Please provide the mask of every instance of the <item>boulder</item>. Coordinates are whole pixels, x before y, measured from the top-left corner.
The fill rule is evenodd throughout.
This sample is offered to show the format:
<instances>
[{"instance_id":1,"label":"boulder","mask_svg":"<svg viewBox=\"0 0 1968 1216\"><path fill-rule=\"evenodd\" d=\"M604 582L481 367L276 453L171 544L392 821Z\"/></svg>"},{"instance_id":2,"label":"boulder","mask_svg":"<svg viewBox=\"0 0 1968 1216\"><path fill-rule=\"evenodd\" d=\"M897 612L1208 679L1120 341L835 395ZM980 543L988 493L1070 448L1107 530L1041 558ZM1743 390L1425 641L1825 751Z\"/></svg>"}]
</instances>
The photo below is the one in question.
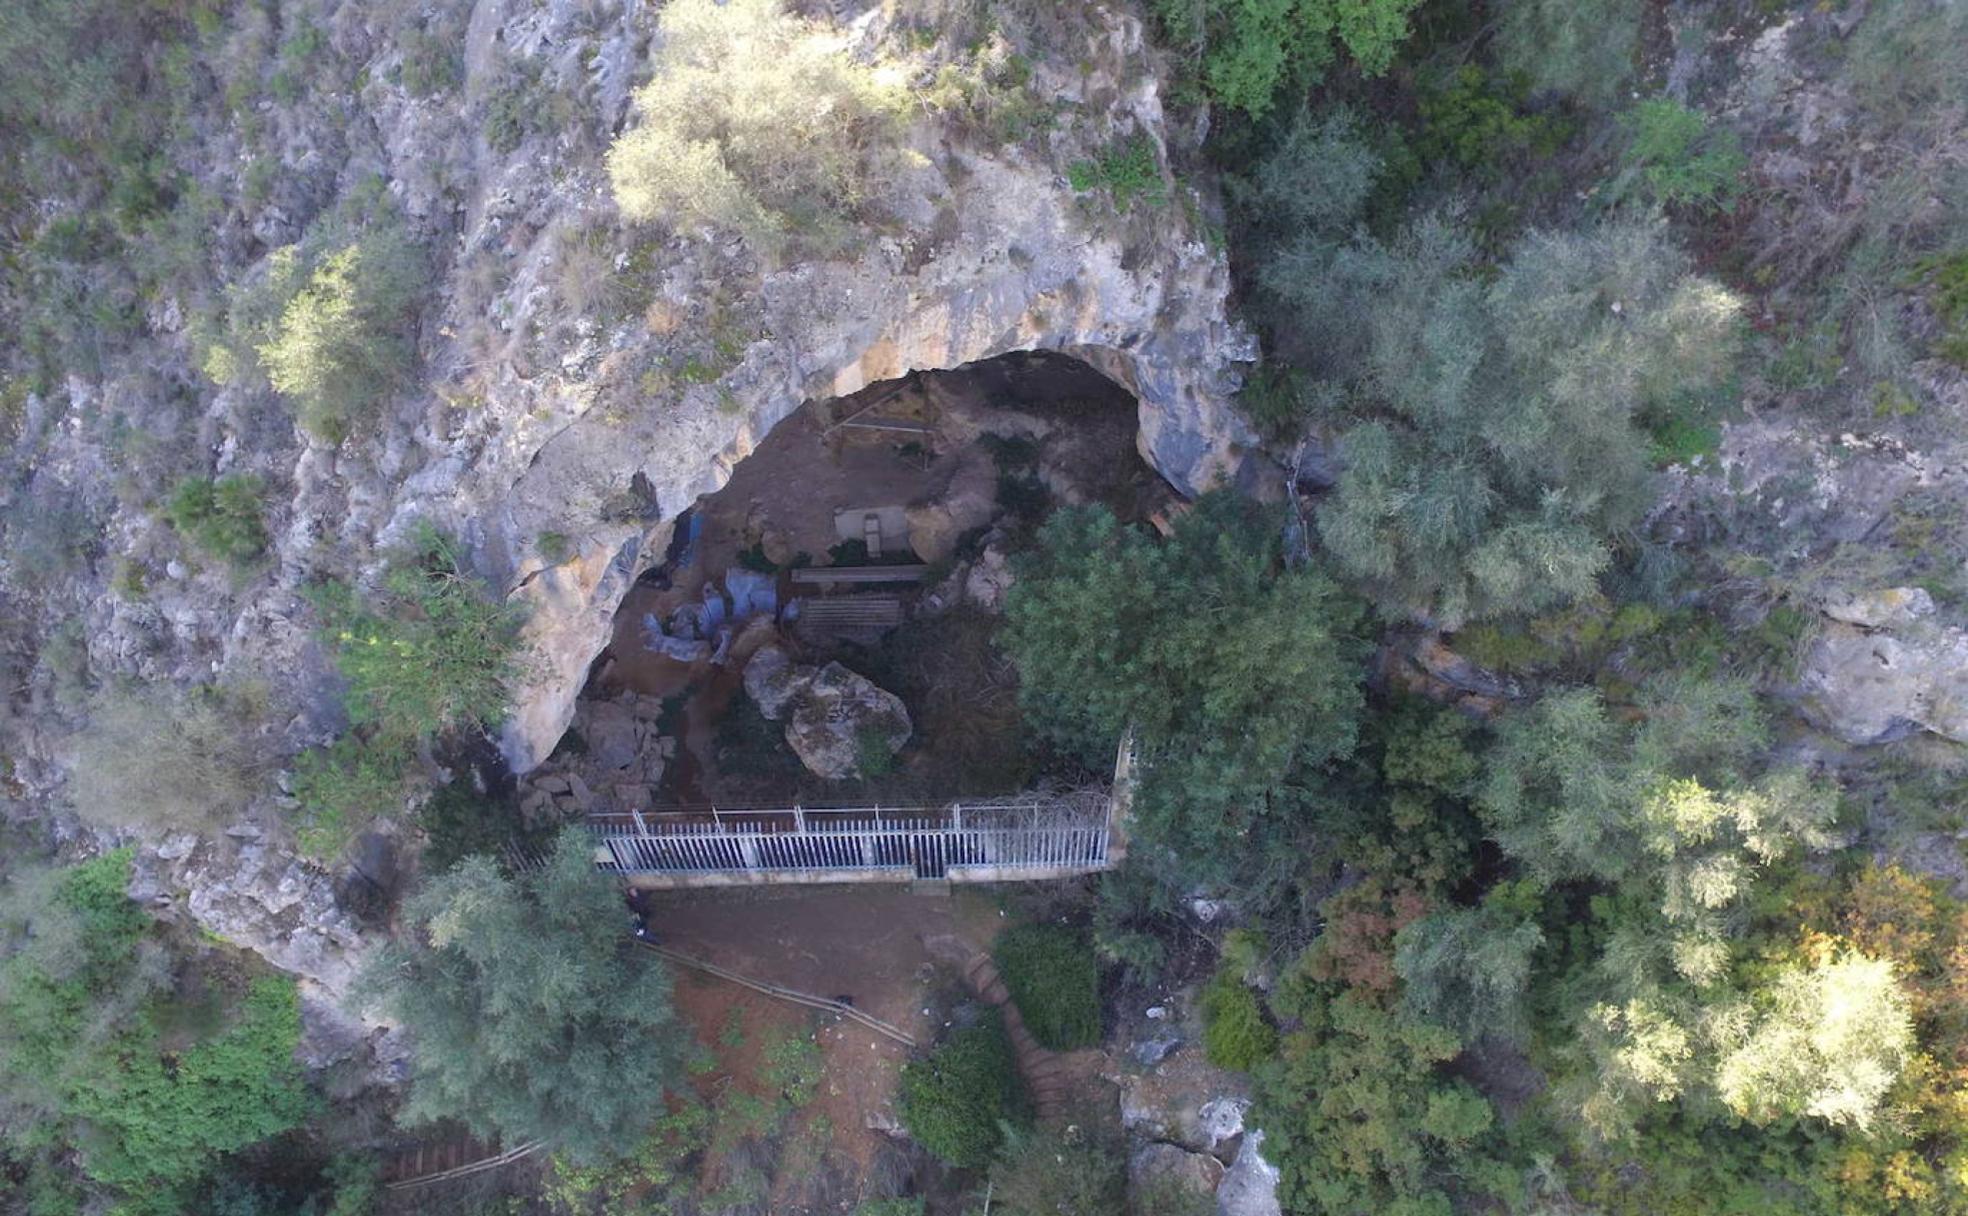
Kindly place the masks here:
<instances>
[{"instance_id":1,"label":"boulder","mask_svg":"<svg viewBox=\"0 0 1968 1216\"><path fill-rule=\"evenodd\" d=\"M1822 612L1834 621L1870 629L1910 625L1934 613L1935 605L1929 591L1916 587L1895 587L1862 592L1838 590L1826 594L1822 603Z\"/></svg>"},{"instance_id":2,"label":"boulder","mask_svg":"<svg viewBox=\"0 0 1968 1216\"><path fill-rule=\"evenodd\" d=\"M785 651L774 644L760 648L744 668L743 681L745 690L768 720L779 720L791 700L804 688L805 682Z\"/></svg>"},{"instance_id":3,"label":"boulder","mask_svg":"<svg viewBox=\"0 0 1968 1216\"><path fill-rule=\"evenodd\" d=\"M796 698L786 732L787 741L809 770L825 779L836 780L862 776L861 761L865 748L879 745L891 757L911 737L912 723L901 699L834 661L813 675L802 694Z\"/></svg>"},{"instance_id":4,"label":"boulder","mask_svg":"<svg viewBox=\"0 0 1968 1216\"><path fill-rule=\"evenodd\" d=\"M1261 1152L1264 1132L1254 1129L1246 1135L1232 1164L1224 1174L1216 1190L1217 1216L1281 1216L1281 1206L1277 1193L1280 1175L1277 1168L1264 1159Z\"/></svg>"},{"instance_id":5,"label":"boulder","mask_svg":"<svg viewBox=\"0 0 1968 1216\"><path fill-rule=\"evenodd\" d=\"M972 565L964 583L966 600L990 614L1002 612L1008 592L1015 579L1009 560L1002 548L993 543L983 551Z\"/></svg>"},{"instance_id":6,"label":"boulder","mask_svg":"<svg viewBox=\"0 0 1968 1216\"><path fill-rule=\"evenodd\" d=\"M812 773L832 781L860 776L863 748L878 744L891 756L910 738L913 724L901 699L835 661L819 668L793 664L781 647L762 647L746 666L744 688L769 720L786 719L785 739Z\"/></svg>"},{"instance_id":7,"label":"boulder","mask_svg":"<svg viewBox=\"0 0 1968 1216\"><path fill-rule=\"evenodd\" d=\"M1892 631L1833 621L1814 640L1799 673L1800 706L1812 723L1851 744L1888 743L1923 729L1957 742L1968 742L1968 631L1921 622Z\"/></svg>"}]
</instances>

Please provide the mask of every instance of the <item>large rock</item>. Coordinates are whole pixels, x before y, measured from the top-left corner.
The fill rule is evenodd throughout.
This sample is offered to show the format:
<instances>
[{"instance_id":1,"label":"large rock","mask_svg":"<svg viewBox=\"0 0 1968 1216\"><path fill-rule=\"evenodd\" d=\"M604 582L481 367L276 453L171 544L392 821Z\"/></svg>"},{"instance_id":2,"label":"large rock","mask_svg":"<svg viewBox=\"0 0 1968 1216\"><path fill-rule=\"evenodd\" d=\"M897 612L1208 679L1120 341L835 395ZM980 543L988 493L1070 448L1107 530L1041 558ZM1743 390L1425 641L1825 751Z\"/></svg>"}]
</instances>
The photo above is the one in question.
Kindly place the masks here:
<instances>
[{"instance_id":1,"label":"large rock","mask_svg":"<svg viewBox=\"0 0 1968 1216\"><path fill-rule=\"evenodd\" d=\"M1836 621L1826 624L1812 644L1800 671L1801 708L1816 725L1853 744L1885 743L1924 729L1958 742L1968 742L1968 631L1921 621L1889 632ZM1870 619L1890 619L1883 614L1868 614Z\"/></svg>"},{"instance_id":2,"label":"large rock","mask_svg":"<svg viewBox=\"0 0 1968 1216\"><path fill-rule=\"evenodd\" d=\"M1281 1216L1281 1205L1277 1194L1280 1172L1264 1158L1261 1151L1265 1133L1255 1129L1247 1134L1241 1143L1236 1157L1219 1184L1216 1193L1218 1216Z\"/></svg>"},{"instance_id":3,"label":"large rock","mask_svg":"<svg viewBox=\"0 0 1968 1216\"><path fill-rule=\"evenodd\" d=\"M745 688L769 720L787 719L784 737L809 771L832 781L863 776L861 760L872 747L891 757L910 737L913 725L901 699L835 661L819 668L793 665L780 648L768 645L753 656L745 672Z\"/></svg>"}]
</instances>

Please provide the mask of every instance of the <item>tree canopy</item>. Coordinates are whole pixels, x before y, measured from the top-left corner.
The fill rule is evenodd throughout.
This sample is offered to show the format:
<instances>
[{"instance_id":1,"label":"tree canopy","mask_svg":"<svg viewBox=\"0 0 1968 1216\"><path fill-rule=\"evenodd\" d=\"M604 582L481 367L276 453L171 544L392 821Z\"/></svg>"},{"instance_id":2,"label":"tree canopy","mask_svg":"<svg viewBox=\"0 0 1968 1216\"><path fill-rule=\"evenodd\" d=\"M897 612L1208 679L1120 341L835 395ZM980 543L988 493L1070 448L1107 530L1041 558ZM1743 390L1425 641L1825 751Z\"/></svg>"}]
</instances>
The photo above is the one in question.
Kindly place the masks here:
<instances>
[{"instance_id":1,"label":"tree canopy","mask_svg":"<svg viewBox=\"0 0 1968 1216\"><path fill-rule=\"evenodd\" d=\"M683 1037L671 1011L668 974L625 933L620 900L611 882L596 870L588 835L572 828L561 835L547 866L515 879L484 856L467 857L417 891L404 905L405 931L365 973L364 991L413 1035L417 1048L405 1118L412 1123L450 1118L511 1145L542 1139L578 1162L625 1154L640 1143L666 1092L680 1077Z\"/></svg>"},{"instance_id":2,"label":"tree canopy","mask_svg":"<svg viewBox=\"0 0 1968 1216\"><path fill-rule=\"evenodd\" d=\"M1278 514L1222 492L1203 496L1163 543L1121 523L1102 506L1062 510L1046 521L1008 599L1004 644L1021 671L1021 698L1033 725L1095 766L1110 762L1116 743L1132 729L1142 769L1137 808L1141 833L1158 843L1196 857L1247 829L1294 773L1348 755L1355 744L1365 652L1362 608L1317 566L1286 563Z\"/></svg>"}]
</instances>

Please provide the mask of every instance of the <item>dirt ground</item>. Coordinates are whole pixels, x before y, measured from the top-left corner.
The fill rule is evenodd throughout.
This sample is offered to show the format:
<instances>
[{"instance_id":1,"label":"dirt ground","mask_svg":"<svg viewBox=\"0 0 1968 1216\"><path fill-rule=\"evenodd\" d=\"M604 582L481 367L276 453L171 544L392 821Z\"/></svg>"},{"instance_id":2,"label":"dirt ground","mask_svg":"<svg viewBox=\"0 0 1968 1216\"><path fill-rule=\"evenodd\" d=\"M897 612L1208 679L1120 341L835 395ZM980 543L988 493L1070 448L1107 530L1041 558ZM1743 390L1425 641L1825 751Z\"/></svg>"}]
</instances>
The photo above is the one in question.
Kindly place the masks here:
<instances>
[{"instance_id":1,"label":"dirt ground","mask_svg":"<svg viewBox=\"0 0 1968 1216\"><path fill-rule=\"evenodd\" d=\"M650 924L666 946L749 977L824 997L851 997L856 1006L928 1043L940 1032L965 959L987 947L1004 921L992 896L969 890L946 897L913 894L905 888L859 887L687 893L651 897ZM906 1156L895 1140L869 1125L892 1124L898 1072L911 1053L906 1047L851 1021L811 1011L686 968L674 966L676 1008L718 1064L701 1086L708 1094L727 1084L755 1088L763 1050L776 1037L814 1033L824 1066L815 1099L792 1119L773 1164L772 1212L795 1213L849 1210L858 1199L884 1194L907 1170Z\"/></svg>"}]
</instances>

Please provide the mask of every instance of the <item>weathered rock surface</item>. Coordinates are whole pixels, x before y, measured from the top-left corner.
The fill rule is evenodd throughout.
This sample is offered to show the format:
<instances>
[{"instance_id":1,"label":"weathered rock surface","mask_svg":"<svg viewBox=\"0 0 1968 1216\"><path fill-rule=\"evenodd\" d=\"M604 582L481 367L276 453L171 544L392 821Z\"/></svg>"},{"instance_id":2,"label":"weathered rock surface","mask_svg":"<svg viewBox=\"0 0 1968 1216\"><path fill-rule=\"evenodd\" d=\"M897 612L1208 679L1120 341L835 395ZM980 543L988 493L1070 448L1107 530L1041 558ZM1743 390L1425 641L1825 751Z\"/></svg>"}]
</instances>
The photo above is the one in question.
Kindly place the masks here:
<instances>
[{"instance_id":1,"label":"weathered rock surface","mask_svg":"<svg viewBox=\"0 0 1968 1216\"><path fill-rule=\"evenodd\" d=\"M1812 644L1800 671L1801 707L1816 725L1854 745L1888 742L1925 729L1958 742L1968 742L1968 630L1918 622L1889 631L1835 621L1826 625Z\"/></svg>"},{"instance_id":2,"label":"weathered rock surface","mask_svg":"<svg viewBox=\"0 0 1968 1216\"><path fill-rule=\"evenodd\" d=\"M33 647L57 629L79 622L87 682L278 677L283 704L272 727L287 754L326 741L345 725L301 589L323 573L371 581L389 547L426 520L457 533L477 571L528 611L528 655L501 743L514 771L535 769L563 736L623 594L668 544L674 520L804 400L843 393L914 368L946 368L1017 349L1055 349L1086 360L1139 396L1139 449L1176 487L1190 492L1237 473L1254 438L1228 404L1255 341L1228 313L1228 260L1203 234L1212 199L1121 213L1101 194L1073 192L1062 169L1121 138L1145 137L1165 170L1170 132L1140 22L1121 6L1062 7L1061 44L1036 61L1030 88L1073 120L1014 144L927 116L910 138L923 163L912 189L857 250L832 261L776 265L717 235L624 224L614 207L601 161L645 58L653 6L616 0L483 0L472 6L457 89L414 97L399 83L401 50L357 5L321 5L343 83L261 105L255 124L219 123L186 184L227 205L210 254L231 281L250 279L270 250L310 235L352 184L378 180L432 260L432 280L413 334L424 372L342 446L305 438L265 386L214 386L203 374L185 300L155 300L128 352L25 401L15 477L0 479L0 510L43 511L50 502L103 529L79 568L51 588L0 567L11 613ZM347 975L357 929L342 920L329 876L268 846L245 861L153 859L206 925L333 989ZM123 470L102 439L111 416L169 446L146 464L164 472L252 473L268 487L269 554L245 583L197 555L150 508L168 484L120 491ZM484 99L509 88L515 72L555 94L555 117L496 149L485 137ZM63 761L55 714L34 713L8 749L13 773L40 799L57 793ZM794 723L822 768L846 771L831 723ZM909 16L907 5L863 7L854 35L872 42ZM35 674L37 706L55 703L56 678ZM249 189L245 173L276 165L271 191ZM628 754L618 730L608 756ZM138 577L111 580L120 561Z\"/></svg>"},{"instance_id":3,"label":"weathered rock surface","mask_svg":"<svg viewBox=\"0 0 1968 1216\"><path fill-rule=\"evenodd\" d=\"M531 823L542 826L593 812L643 810L649 806L679 745L677 739L661 735L662 698L627 691L608 699L582 699L573 725L586 745L584 750L562 752L521 778L520 807Z\"/></svg>"},{"instance_id":4,"label":"weathered rock surface","mask_svg":"<svg viewBox=\"0 0 1968 1216\"><path fill-rule=\"evenodd\" d=\"M1129 1159L1128 1176L1130 1191L1137 1196L1172 1189L1201 1197L1213 1194L1225 1172L1223 1164L1207 1154L1192 1152L1168 1143L1150 1143L1136 1150Z\"/></svg>"},{"instance_id":5,"label":"weathered rock surface","mask_svg":"<svg viewBox=\"0 0 1968 1216\"><path fill-rule=\"evenodd\" d=\"M1216 1193L1218 1216L1281 1216L1281 1205L1277 1194L1280 1172L1262 1157L1261 1148L1265 1133L1253 1128L1241 1143L1236 1157L1219 1184Z\"/></svg>"},{"instance_id":6,"label":"weathered rock surface","mask_svg":"<svg viewBox=\"0 0 1968 1216\"><path fill-rule=\"evenodd\" d=\"M777 646L768 646L755 653L745 672L745 687L768 720L788 719L784 737L809 771L830 781L862 776L862 760L868 748L880 746L891 756L910 738L913 727L905 705L898 697L835 661L818 668L794 665Z\"/></svg>"}]
</instances>

